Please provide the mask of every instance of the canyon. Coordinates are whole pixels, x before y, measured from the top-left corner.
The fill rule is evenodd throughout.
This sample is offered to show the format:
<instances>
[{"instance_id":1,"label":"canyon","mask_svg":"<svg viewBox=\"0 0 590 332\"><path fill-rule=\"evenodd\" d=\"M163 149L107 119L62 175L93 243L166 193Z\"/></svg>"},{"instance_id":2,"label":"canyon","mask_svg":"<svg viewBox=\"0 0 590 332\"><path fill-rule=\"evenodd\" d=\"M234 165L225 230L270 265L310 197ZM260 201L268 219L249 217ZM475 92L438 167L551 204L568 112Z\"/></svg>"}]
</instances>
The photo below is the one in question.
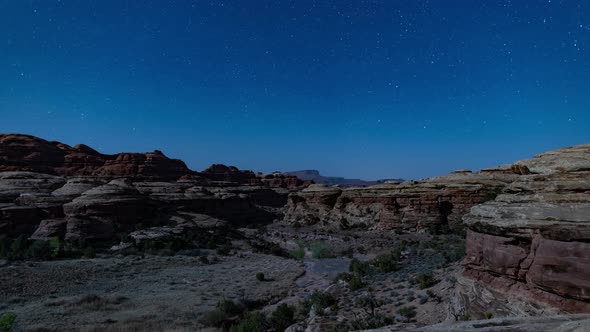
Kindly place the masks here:
<instances>
[{"instance_id":1,"label":"canyon","mask_svg":"<svg viewBox=\"0 0 590 332\"><path fill-rule=\"evenodd\" d=\"M21 239L32 246L38 243L59 243L54 249L70 253L47 261L26 263L14 256L0 262L0 271L5 271L0 292L7 301L0 304L0 310L14 311L26 319L17 320L17 329L30 330L56 313L54 308L70 308L82 290L63 282L56 288L38 281L44 273L92 275L94 292L110 294L107 289L117 289L138 307L132 310L115 301L109 305L117 323L136 324L138 317L149 314L178 328L203 328L202 315L215 308L218 296L255 301L262 312L269 313L281 304L290 305L309 298L313 291L321 290L338 299L335 308L311 308L288 331L379 328L389 331L433 330L483 330L494 325L548 332L570 321L573 327L590 326L590 273L590 144L558 149L510 164L478 171L460 170L438 177L409 181L393 180L369 186L346 188L321 184L286 173L261 174L215 163L201 172L190 170L183 161L167 158L163 152L103 154L83 144L72 146L27 135L0 133L0 235L6 253ZM172 294L195 306L200 318L189 319L190 314L169 313L165 318L151 305L148 309L132 296L147 300L151 288L170 283L170 294L160 290L157 295L172 303ZM71 324L53 323L56 330L73 330L95 326L105 329L112 324L98 321L83 322L89 313L71 313ZM202 297L198 302L183 298L183 287L174 286L203 274L210 277L189 282L191 291ZM240 281L239 273L252 275L262 270L269 282ZM375 272L355 274L352 261L367 262ZM400 319L400 309L416 306L416 318ZM377 316L375 310L383 316L397 317L378 325L366 323ZM383 255L395 256L395 268L383 269ZM106 278L113 270L126 286L115 285ZM438 281L434 284L416 288L425 275ZM351 287L354 276L365 286L358 290ZM91 248L98 257L82 257L82 251ZM351 272L349 279L332 282L339 274ZM544 323L536 317L550 314L553 318ZM226 287L222 283L240 285L242 291ZM362 325L350 315L367 317ZM143 290L140 295L133 295L133 286ZM333 268L324 271L321 264L333 264ZM129 272L127 265L142 273L138 275ZM328 247L331 255L317 254ZM367 304L368 295L379 300ZM165 265L170 276L158 270ZM300 260L289 257L300 251ZM470 323L456 323L468 319L478 320ZM153 282L141 279L151 274Z\"/></svg>"}]
</instances>

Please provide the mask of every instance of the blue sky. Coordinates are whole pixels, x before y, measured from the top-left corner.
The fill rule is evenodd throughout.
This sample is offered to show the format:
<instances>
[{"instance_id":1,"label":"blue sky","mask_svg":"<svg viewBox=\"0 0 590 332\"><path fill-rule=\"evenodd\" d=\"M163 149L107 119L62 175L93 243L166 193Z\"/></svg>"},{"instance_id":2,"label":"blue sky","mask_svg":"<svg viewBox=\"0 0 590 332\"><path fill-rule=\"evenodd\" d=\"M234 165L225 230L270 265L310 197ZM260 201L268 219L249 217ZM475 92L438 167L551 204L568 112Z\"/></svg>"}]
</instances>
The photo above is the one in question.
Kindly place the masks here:
<instances>
[{"instance_id":1,"label":"blue sky","mask_svg":"<svg viewBox=\"0 0 590 332\"><path fill-rule=\"evenodd\" d=\"M318 169L324 174L368 179L401 177L410 179L437 175L461 168L478 169L506 163L559 147L590 142L590 2L584 1L150 1L0 1L0 132L26 133L71 144L86 143L105 153L162 150L171 157L183 159L192 168L200 171L212 163L224 163L258 171Z\"/></svg>"}]
</instances>

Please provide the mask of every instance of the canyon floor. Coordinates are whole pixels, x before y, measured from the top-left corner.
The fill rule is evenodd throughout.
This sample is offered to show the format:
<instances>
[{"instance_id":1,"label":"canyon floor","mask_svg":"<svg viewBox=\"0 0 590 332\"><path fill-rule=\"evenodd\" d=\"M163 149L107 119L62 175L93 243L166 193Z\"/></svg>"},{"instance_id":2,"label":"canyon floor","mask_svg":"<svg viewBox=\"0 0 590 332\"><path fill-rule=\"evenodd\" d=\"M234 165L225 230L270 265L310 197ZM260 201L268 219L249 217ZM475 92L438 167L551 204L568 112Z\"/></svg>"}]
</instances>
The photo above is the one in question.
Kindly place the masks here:
<instances>
[{"instance_id":1,"label":"canyon floor","mask_svg":"<svg viewBox=\"0 0 590 332\"><path fill-rule=\"evenodd\" d=\"M173 255L117 254L106 251L98 254L97 258L38 262L4 262L0 270L0 310L13 313L19 318L13 329L32 331L111 331L145 329L181 330L216 329L210 326L207 315L216 310L219 301L228 300L255 310L271 313L283 302L297 310L301 329L311 325L321 330L347 330L376 327L371 321L374 317L388 318L395 322L428 325L444 321L448 314L446 301L455 281L453 276L458 265L446 261L441 250L453 250L462 243L458 237L439 237L417 234L406 236L368 232L363 234L325 232L274 225L262 230L242 229L246 239L233 242L231 251L222 255L213 250L179 251ZM355 290L345 281L336 281L337 274L349 271L352 257L361 261L369 261L400 248L402 242L404 246L396 271L387 272L371 271L363 275L361 285ZM307 258L299 259L259 253L248 244L250 239L263 238L270 243L277 243L287 251L303 248ZM315 290L328 295L335 301L312 317L301 312L303 303ZM433 275L433 286L422 289L411 282L420 273ZM403 318L398 310L415 306L415 313ZM257 278L258 273L265 274L262 281ZM317 259L314 255L326 256Z\"/></svg>"}]
</instances>

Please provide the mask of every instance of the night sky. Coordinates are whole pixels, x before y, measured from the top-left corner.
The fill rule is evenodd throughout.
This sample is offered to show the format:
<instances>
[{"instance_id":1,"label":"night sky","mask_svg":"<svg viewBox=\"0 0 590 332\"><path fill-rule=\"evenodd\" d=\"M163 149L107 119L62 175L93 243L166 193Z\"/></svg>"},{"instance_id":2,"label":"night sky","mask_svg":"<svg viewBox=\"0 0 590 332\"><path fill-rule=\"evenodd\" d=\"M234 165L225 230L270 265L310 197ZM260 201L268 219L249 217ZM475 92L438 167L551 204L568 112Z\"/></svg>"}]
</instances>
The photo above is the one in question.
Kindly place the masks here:
<instances>
[{"instance_id":1,"label":"night sky","mask_svg":"<svg viewBox=\"0 0 590 332\"><path fill-rule=\"evenodd\" d=\"M448 1L276 1L50 1L0 0L0 132L26 133L70 144L85 143L105 153L163 150L168 156L182 159L192 168L199 171L212 163L224 163L258 171L319 169L323 174L371 179L401 177L408 179L439 175L459 168L478 169L508 163L551 149L590 142L590 1Z\"/></svg>"}]
</instances>

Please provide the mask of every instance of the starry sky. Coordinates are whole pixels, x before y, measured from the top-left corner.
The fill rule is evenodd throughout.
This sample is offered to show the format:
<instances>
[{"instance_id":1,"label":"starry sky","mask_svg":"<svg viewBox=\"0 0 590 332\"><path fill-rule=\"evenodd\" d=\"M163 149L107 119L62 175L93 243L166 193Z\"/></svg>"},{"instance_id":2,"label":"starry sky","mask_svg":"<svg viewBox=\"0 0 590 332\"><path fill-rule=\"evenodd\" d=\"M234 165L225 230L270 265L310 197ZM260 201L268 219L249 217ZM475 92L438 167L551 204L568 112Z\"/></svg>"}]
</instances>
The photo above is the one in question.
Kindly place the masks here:
<instances>
[{"instance_id":1,"label":"starry sky","mask_svg":"<svg viewBox=\"0 0 590 332\"><path fill-rule=\"evenodd\" d=\"M475 1L460 0L370 1L353 0L323 1L296 0L176 1L0 0L0 132L26 133L70 144L85 143L105 153L163 150L168 156L182 159L192 168L199 171L212 163L223 163L257 171L319 169L323 174L370 179L399 177L413 179L443 174L461 167L476 170L522 159L550 149L590 142L590 1L569 0Z\"/></svg>"}]
</instances>

